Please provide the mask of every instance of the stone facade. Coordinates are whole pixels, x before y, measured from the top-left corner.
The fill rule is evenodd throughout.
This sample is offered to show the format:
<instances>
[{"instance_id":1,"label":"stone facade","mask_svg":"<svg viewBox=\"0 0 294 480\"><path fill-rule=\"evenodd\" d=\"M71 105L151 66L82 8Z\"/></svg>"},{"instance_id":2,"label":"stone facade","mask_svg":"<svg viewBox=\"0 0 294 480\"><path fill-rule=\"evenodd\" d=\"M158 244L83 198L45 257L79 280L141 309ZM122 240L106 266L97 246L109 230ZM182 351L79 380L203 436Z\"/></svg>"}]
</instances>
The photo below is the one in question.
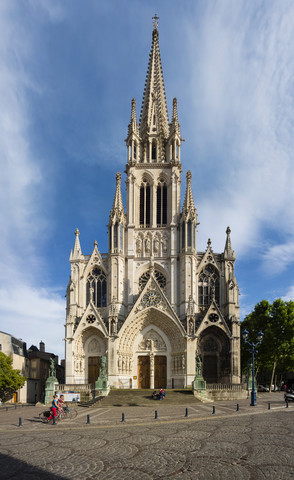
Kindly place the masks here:
<instances>
[{"instance_id":1,"label":"stone facade","mask_svg":"<svg viewBox=\"0 0 294 480\"><path fill-rule=\"evenodd\" d=\"M136 114L136 101L132 100L130 121L126 143L127 147L126 184L127 207L125 213L121 191L121 173L116 174L116 189L108 226L109 247L107 254L100 253L96 241L91 255L82 255L78 228L75 233L75 244L70 256L71 274L67 290L66 340L66 383L94 383L98 376L101 356L107 356L108 377L111 386L131 388L183 387L191 385L195 375L195 356L200 355L203 365L203 377L209 383L240 383L240 334L238 288L234 272L235 256L231 243L229 226L226 232L225 247L223 253L214 253L209 239L205 252L197 252L197 215L191 187L191 173L187 171L185 197L182 209L180 203L181 179L181 136L177 110L177 99L173 100L171 122L169 121L159 47L158 28L155 24L152 34L152 43L139 123Z\"/></svg>"}]
</instances>

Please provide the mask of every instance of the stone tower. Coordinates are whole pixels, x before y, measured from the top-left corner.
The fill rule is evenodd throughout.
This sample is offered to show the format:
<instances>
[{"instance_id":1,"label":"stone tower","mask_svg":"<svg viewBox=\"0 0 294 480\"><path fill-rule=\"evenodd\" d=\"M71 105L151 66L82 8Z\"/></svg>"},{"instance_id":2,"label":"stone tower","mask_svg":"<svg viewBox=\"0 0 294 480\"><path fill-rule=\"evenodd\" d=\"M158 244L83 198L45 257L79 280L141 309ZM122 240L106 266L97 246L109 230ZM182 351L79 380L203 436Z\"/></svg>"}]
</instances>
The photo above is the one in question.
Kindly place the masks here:
<instances>
[{"instance_id":1,"label":"stone tower","mask_svg":"<svg viewBox=\"0 0 294 480\"><path fill-rule=\"evenodd\" d=\"M171 121L169 121L160 53L158 28L156 21L152 34L152 42L139 122L137 118L135 99L131 104L131 115L127 137L126 192L127 204L125 213L121 190L121 173L116 173L116 188L108 225L108 253L100 253L95 240L92 255L83 255L77 228L74 248L70 256L71 274L67 290L66 347L66 383L94 383L99 374L101 355L107 355L109 384L118 388L137 388L182 387L191 385L195 375L195 357L200 354L203 365L203 376L208 383L240 383L240 336L238 288L234 272L235 256L231 243L229 226L227 230L224 253L214 253L209 238L205 252L197 252L197 212L193 197L190 170L186 175L186 190L182 209L180 202L181 178L181 136L177 108L177 99L173 99Z\"/></svg>"}]
</instances>

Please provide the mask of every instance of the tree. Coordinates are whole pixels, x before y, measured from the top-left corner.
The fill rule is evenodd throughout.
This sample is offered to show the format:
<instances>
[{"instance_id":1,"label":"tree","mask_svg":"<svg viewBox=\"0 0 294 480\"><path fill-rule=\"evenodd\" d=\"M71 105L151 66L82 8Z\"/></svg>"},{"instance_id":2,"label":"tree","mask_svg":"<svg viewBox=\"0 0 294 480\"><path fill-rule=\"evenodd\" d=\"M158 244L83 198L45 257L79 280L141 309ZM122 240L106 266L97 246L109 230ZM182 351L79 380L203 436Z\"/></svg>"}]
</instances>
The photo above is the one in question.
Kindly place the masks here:
<instances>
[{"instance_id":1,"label":"tree","mask_svg":"<svg viewBox=\"0 0 294 480\"><path fill-rule=\"evenodd\" d=\"M250 334L249 341L256 341L258 331L262 331L264 334L263 342L257 348L258 352L256 355L256 365L257 371L261 368L271 369L271 385L273 384L275 373L277 369L283 372L294 369L294 302L290 301L286 302L280 299L276 299L271 306L268 301L264 300L256 305L253 312L246 316L242 324L242 330L247 329ZM250 357L250 353L245 342L242 342L242 367L245 371Z\"/></svg>"},{"instance_id":2,"label":"tree","mask_svg":"<svg viewBox=\"0 0 294 480\"><path fill-rule=\"evenodd\" d=\"M6 401L10 399L15 391L22 387L25 383L26 379L21 373L20 370L13 369L12 364L12 358L6 355L2 352L0 352L0 397L1 401Z\"/></svg>"}]
</instances>

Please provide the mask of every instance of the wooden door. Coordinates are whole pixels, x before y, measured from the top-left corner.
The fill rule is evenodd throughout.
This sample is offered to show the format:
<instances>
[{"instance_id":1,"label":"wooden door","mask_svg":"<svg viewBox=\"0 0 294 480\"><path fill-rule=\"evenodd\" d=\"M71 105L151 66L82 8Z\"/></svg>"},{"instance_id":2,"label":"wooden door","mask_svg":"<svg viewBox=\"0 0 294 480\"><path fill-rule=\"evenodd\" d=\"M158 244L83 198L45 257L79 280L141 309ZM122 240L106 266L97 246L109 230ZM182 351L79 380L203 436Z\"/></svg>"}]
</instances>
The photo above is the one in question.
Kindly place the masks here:
<instances>
[{"instance_id":1,"label":"wooden door","mask_svg":"<svg viewBox=\"0 0 294 480\"><path fill-rule=\"evenodd\" d=\"M150 387L150 357L148 356L138 356L138 388L143 389L149 389Z\"/></svg>"},{"instance_id":2,"label":"wooden door","mask_svg":"<svg viewBox=\"0 0 294 480\"><path fill-rule=\"evenodd\" d=\"M215 355L204 355L203 364L203 376L207 383L217 383L218 381L217 366L217 356Z\"/></svg>"},{"instance_id":3,"label":"wooden door","mask_svg":"<svg viewBox=\"0 0 294 480\"><path fill-rule=\"evenodd\" d=\"M88 383L92 384L95 383L98 378L100 371L100 357L94 356L96 357L88 357Z\"/></svg>"},{"instance_id":4,"label":"wooden door","mask_svg":"<svg viewBox=\"0 0 294 480\"><path fill-rule=\"evenodd\" d=\"M154 371L154 387L157 388L166 388L167 384L167 357L165 356L155 356Z\"/></svg>"}]
</instances>

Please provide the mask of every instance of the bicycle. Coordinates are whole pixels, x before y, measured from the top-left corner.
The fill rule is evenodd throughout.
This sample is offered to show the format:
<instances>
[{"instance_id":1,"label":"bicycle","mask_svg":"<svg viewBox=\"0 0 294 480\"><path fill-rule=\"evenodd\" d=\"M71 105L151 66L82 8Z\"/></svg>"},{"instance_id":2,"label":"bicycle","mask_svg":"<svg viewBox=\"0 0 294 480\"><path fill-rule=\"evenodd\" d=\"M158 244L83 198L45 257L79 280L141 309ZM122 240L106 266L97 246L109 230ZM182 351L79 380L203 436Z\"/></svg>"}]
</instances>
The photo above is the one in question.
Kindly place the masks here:
<instances>
[{"instance_id":1,"label":"bicycle","mask_svg":"<svg viewBox=\"0 0 294 480\"><path fill-rule=\"evenodd\" d=\"M77 415L77 411L75 409L71 409L67 406L57 411L57 415L54 420L58 421L68 419L72 419L76 418ZM51 410L52 409L41 412L39 415L40 420L44 423L54 424L53 423L53 416L51 419L50 417L52 414Z\"/></svg>"}]
</instances>

